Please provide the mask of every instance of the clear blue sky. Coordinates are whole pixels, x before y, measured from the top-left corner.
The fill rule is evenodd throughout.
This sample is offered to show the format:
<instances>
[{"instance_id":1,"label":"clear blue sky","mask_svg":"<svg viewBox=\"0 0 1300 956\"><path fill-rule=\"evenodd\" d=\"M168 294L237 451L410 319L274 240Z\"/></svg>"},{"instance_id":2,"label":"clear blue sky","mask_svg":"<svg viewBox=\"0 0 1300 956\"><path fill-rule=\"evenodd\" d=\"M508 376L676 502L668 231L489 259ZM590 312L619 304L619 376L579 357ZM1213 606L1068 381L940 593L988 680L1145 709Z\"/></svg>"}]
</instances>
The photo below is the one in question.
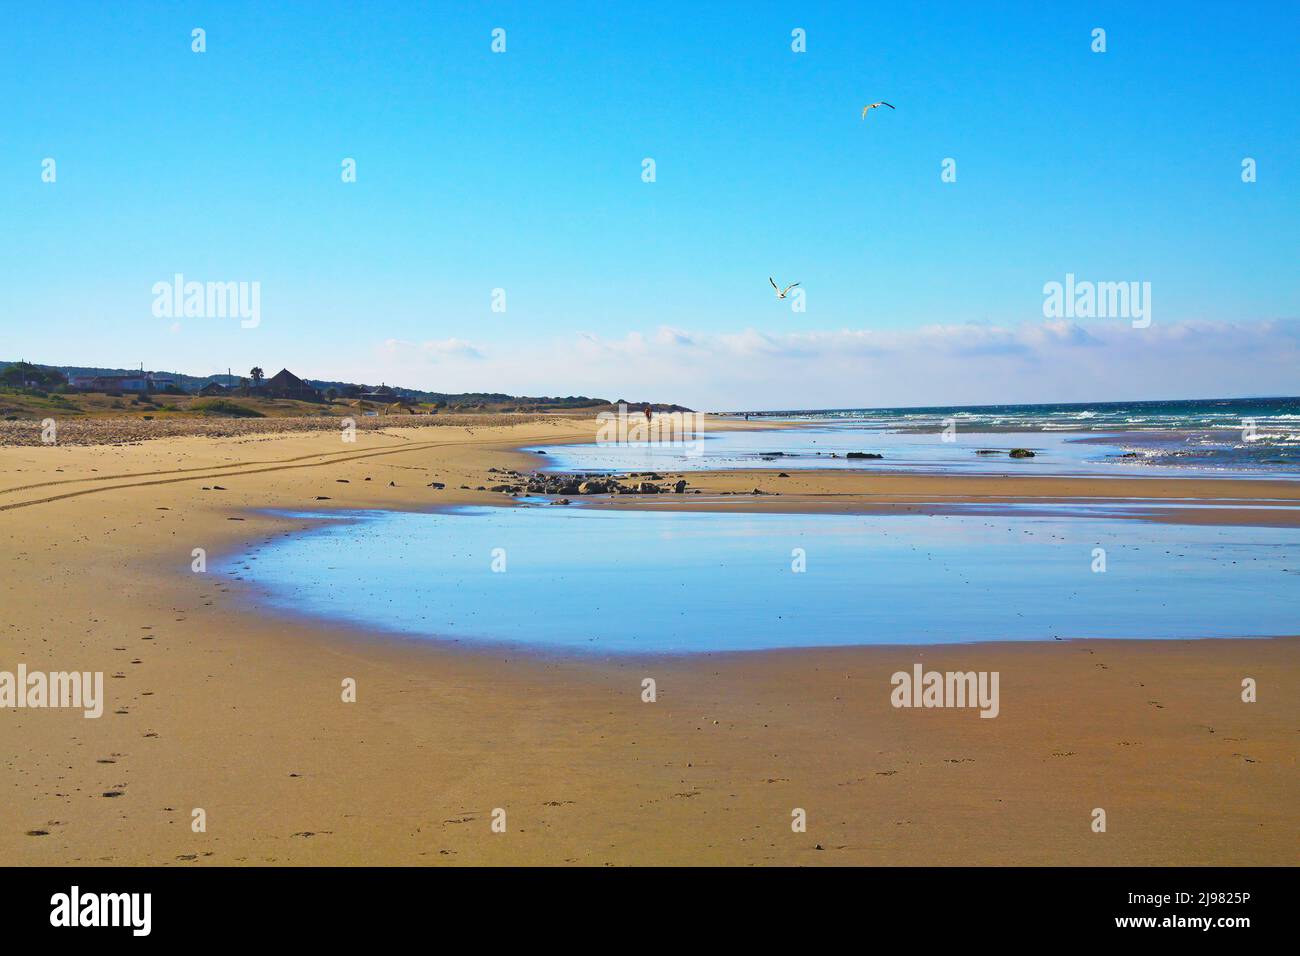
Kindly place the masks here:
<instances>
[{"instance_id":1,"label":"clear blue sky","mask_svg":"<svg viewBox=\"0 0 1300 956\"><path fill-rule=\"evenodd\" d=\"M204 372L251 367L423 387L678 400L716 408L1124 398L1296 391L1300 179L1299 4L1029 3L239 3L216 3L11 3L0 36L0 210L0 358ZM1090 280L1152 282L1154 325L1143 333L1104 319L1043 335L1042 286L1070 272ZM262 283L261 326L211 318L170 321L153 317L151 286L180 272L190 279ZM771 295L768 274L807 289L807 313L794 313ZM898 107L858 119L863 104L880 98ZM340 182L342 158L357 159L358 183ZM1258 183L1241 183L1242 158L1258 160ZM507 53L490 52L492 28L507 30ZM641 182L642 157L657 160L657 183ZM957 160L957 183L939 181L944 157ZM207 53L190 51L192 28L207 30ZM1090 51L1092 28L1107 30L1107 53ZM43 158L57 160L57 183L40 182ZM790 51L794 27L807 30L807 54ZM494 287L507 290L507 313L489 310Z\"/></svg>"}]
</instances>

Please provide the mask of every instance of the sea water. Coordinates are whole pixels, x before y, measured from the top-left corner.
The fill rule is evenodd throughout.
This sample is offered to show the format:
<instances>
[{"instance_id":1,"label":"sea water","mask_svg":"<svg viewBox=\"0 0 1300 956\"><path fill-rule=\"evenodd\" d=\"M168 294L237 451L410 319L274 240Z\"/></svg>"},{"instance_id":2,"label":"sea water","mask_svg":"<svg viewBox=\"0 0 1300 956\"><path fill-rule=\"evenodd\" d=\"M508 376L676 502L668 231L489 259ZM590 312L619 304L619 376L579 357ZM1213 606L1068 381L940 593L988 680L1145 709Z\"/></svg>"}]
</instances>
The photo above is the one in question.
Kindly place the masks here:
<instances>
[{"instance_id":1,"label":"sea water","mask_svg":"<svg viewBox=\"0 0 1300 956\"><path fill-rule=\"evenodd\" d=\"M891 471L1033 475L1155 476L1300 478L1300 398L1154 402L832 410L747 413L751 424L798 422L798 429L727 431L727 421L710 420L698 440L679 442L596 443L546 448L545 467L550 470L585 471L848 468ZM1025 448L1035 453L1033 458L1010 459L1011 448ZM882 459L847 459L849 451L883 455Z\"/></svg>"}]
</instances>

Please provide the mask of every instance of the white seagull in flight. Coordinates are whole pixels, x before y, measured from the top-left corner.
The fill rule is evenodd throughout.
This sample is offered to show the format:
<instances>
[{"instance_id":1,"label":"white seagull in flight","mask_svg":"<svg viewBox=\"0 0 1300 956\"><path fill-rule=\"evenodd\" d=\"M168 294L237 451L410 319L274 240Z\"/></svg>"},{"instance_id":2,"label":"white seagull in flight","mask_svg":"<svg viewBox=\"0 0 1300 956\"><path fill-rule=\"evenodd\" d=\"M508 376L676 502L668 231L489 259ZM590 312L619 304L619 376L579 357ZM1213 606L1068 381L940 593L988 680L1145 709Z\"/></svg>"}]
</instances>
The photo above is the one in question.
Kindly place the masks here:
<instances>
[{"instance_id":1,"label":"white seagull in flight","mask_svg":"<svg viewBox=\"0 0 1300 956\"><path fill-rule=\"evenodd\" d=\"M864 121L869 111L880 106L886 106L892 110L896 108L886 102L880 101L868 105L863 108L862 114L862 118Z\"/></svg>"},{"instance_id":2,"label":"white seagull in flight","mask_svg":"<svg viewBox=\"0 0 1300 956\"><path fill-rule=\"evenodd\" d=\"M769 277L769 281L773 288L778 299L785 299L790 290L800 285L798 282L792 284L783 289L780 288L772 277Z\"/></svg>"}]
</instances>

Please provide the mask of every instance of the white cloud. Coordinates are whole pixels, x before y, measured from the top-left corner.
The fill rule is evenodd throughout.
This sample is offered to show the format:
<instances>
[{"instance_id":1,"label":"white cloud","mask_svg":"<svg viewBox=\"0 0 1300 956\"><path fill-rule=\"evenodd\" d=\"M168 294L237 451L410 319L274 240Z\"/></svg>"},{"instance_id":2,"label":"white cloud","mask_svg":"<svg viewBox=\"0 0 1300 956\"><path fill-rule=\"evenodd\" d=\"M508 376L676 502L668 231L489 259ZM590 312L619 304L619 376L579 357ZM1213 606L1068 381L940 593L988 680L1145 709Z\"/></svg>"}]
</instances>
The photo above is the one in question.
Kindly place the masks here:
<instances>
[{"instance_id":1,"label":"white cloud","mask_svg":"<svg viewBox=\"0 0 1300 956\"><path fill-rule=\"evenodd\" d=\"M1014 325L938 324L907 330L822 330L775 333L750 328L728 333L701 332L667 326L612 338L591 332L529 345L507 343L487 350L457 338L415 344L390 339L377 350L387 380L446 391L485 390L532 394L581 394L669 401L710 409L798 408L1116 400L1295 393L1300 390L1300 321L1155 323L1140 330L1123 321L1049 320Z\"/></svg>"},{"instance_id":2,"label":"white cloud","mask_svg":"<svg viewBox=\"0 0 1300 956\"><path fill-rule=\"evenodd\" d=\"M466 340L455 338L425 341L420 344L421 352L432 360L451 357L474 359L480 359L484 356L478 349Z\"/></svg>"},{"instance_id":3,"label":"white cloud","mask_svg":"<svg viewBox=\"0 0 1300 956\"><path fill-rule=\"evenodd\" d=\"M450 358L479 359L483 358L482 352L466 339L450 338L439 340L429 340L417 343L391 338L382 342L376 350L379 355L391 360L409 356L422 357L430 362Z\"/></svg>"}]
</instances>

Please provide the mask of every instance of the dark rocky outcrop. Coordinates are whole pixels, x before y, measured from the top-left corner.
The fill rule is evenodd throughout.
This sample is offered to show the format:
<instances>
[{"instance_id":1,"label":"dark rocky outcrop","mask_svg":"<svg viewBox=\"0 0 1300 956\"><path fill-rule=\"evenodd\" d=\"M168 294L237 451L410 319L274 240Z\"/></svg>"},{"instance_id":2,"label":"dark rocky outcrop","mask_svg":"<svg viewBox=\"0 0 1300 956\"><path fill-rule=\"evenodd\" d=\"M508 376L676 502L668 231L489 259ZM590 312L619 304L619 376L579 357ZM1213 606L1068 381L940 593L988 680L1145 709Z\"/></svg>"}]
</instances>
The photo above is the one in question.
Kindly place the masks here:
<instances>
[{"instance_id":1,"label":"dark rocky outcrop","mask_svg":"<svg viewBox=\"0 0 1300 956\"><path fill-rule=\"evenodd\" d=\"M489 469L510 484L498 484L491 487L491 491L516 495L573 497L590 495L687 493L687 480L680 477L673 481L667 481L658 473L631 473L624 477L602 474L571 474L537 473L527 474L506 469Z\"/></svg>"}]
</instances>

